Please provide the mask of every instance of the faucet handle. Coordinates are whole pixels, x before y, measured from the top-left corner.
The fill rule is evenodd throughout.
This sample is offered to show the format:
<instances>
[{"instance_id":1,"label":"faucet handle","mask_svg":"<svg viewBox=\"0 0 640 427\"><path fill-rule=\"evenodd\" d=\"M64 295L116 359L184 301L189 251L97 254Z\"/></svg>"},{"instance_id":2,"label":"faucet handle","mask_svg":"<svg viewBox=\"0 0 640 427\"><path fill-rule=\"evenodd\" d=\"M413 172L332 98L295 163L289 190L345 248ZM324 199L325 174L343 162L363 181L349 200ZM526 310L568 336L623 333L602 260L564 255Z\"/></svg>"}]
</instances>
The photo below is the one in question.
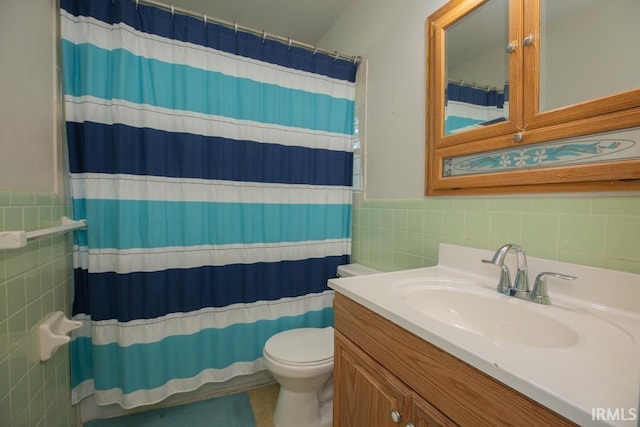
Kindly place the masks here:
<instances>
[{"instance_id":1,"label":"faucet handle","mask_svg":"<svg viewBox=\"0 0 640 427\"><path fill-rule=\"evenodd\" d=\"M550 305L551 301L548 292L546 280L549 276L555 277L566 280L573 280L577 278L576 276L567 275L558 273L550 272L542 272L537 275L535 281L533 288L530 295L531 301L546 305Z\"/></svg>"},{"instance_id":2,"label":"faucet handle","mask_svg":"<svg viewBox=\"0 0 640 427\"><path fill-rule=\"evenodd\" d=\"M524 292L525 294L530 292L528 277L527 275L528 273L526 269L518 269L516 273L513 287L516 292Z\"/></svg>"},{"instance_id":3,"label":"faucet handle","mask_svg":"<svg viewBox=\"0 0 640 427\"><path fill-rule=\"evenodd\" d=\"M500 268L501 270L499 282L497 286L496 291L502 294L509 296L513 295L513 289L511 286L510 272L507 266L501 263L497 263L493 261L483 259L482 262L494 265Z\"/></svg>"}]
</instances>

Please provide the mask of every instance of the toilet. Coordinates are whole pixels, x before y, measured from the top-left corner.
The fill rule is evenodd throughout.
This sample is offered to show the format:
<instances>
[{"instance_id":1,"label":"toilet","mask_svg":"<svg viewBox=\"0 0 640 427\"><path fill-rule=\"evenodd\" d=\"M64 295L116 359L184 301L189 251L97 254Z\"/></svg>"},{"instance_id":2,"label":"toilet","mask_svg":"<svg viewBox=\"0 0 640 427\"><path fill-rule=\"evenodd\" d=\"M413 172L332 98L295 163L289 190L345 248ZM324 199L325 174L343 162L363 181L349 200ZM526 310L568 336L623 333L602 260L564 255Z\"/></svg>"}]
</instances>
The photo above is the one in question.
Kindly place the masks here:
<instances>
[{"instance_id":1,"label":"toilet","mask_svg":"<svg viewBox=\"0 0 640 427\"><path fill-rule=\"evenodd\" d=\"M334 327L326 328L297 328L277 333L268 339L263 350L263 363L280 385L280 389L273 420L275 427L332 427L332 405L333 389L332 378L334 355ZM357 264L338 265L338 277L344 277L378 273L379 271Z\"/></svg>"}]
</instances>

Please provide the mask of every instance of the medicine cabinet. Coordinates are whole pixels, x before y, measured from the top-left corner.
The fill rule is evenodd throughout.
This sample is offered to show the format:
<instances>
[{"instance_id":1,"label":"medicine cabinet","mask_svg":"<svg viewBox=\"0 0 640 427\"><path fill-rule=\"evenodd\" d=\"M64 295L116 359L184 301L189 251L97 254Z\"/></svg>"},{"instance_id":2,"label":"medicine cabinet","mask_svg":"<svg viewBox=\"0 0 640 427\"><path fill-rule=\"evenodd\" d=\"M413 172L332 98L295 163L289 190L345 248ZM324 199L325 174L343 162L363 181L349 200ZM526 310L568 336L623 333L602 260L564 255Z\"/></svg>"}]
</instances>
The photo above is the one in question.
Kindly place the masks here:
<instances>
[{"instance_id":1,"label":"medicine cabinet","mask_svg":"<svg viewBox=\"0 0 640 427\"><path fill-rule=\"evenodd\" d=\"M640 46L640 27L634 21L640 14L640 2L632 0L451 0L428 18L427 131L426 195L588 191L640 190Z\"/></svg>"}]
</instances>

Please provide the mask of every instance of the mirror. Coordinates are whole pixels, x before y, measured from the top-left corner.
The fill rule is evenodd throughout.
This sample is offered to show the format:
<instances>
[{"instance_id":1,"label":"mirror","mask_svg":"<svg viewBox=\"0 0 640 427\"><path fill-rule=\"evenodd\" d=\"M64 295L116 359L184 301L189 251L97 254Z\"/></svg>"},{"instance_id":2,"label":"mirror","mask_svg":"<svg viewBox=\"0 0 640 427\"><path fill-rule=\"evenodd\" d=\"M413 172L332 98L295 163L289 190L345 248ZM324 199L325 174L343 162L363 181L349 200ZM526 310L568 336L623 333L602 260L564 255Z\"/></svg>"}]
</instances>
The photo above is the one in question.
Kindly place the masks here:
<instances>
[{"instance_id":1,"label":"mirror","mask_svg":"<svg viewBox=\"0 0 640 427\"><path fill-rule=\"evenodd\" d=\"M637 42L640 38L640 26L637 21L640 16L640 0L542 0L540 6L540 77L539 110L543 112L626 91L640 87L640 49Z\"/></svg>"},{"instance_id":2,"label":"mirror","mask_svg":"<svg viewBox=\"0 0 640 427\"><path fill-rule=\"evenodd\" d=\"M509 43L508 0L489 0L488 2L445 29L445 73L446 77L445 94L444 136L450 135L508 120L509 116L509 55L506 49Z\"/></svg>"}]
</instances>

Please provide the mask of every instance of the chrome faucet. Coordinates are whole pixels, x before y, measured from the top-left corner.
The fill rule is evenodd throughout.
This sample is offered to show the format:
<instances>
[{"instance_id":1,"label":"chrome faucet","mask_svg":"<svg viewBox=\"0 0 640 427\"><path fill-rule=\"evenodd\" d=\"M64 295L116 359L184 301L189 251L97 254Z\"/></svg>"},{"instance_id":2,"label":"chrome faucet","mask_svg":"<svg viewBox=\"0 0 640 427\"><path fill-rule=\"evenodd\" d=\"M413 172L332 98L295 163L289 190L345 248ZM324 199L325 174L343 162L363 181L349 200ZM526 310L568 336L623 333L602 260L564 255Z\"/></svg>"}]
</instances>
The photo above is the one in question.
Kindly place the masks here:
<instances>
[{"instance_id":1,"label":"chrome faucet","mask_svg":"<svg viewBox=\"0 0 640 427\"><path fill-rule=\"evenodd\" d=\"M558 273L548 272L543 272L538 274L534 283L533 291L531 291L530 298L533 302L539 303L545 305L550 305L551 301L548 294L547 285L546 281L547 277L551 276L566 280L572 280L576 279L576 276L566 275Z\"/></svg>"},{"instance_id":2,"label":"chrome faucet","mask_svg":"<svg viewBox=\"0 0 640 427\"><path fill-rule=\"evenodd\" d=\"M527 296L530 292L528 278L528 272L526 254L523 248L515 244L506 244L498 248L491 260L482 260L482 262L492 264L501 268L501 273L498 285L496 289L498 292L510 296ZM515 250L517 259L517 269L515 279L512 286L510 274L508 267L504 263L507 253L511 250Z\"/></svg>"},{"instance_id":3,"label":"chrome faucet","mask_svg":"<svg viewBox=\"0 0 640 427\"><path fill-rule=\"evenodd\" d=\"M513 244L512 249L516 251L517 263L517 270L513 285L515 296L528 296L531 290L529 287L528 274L528 270L526 254L524 250L520 246Z\"/></svg>"},{"instance_id":4,"label":"chrome faucet","mask_svg":"<svg viewBox=\"0 0 640 427\"><path fill-rule=\"evenodd\" d=\"M501 272L499 281L496 289L499 293L510 296L512 295L512 291L513 289L511 285L510 273L508 267L504 263L505 258L507 254L513 245L511 244L506 244L498 248L491 260L482 259L482 262L492 264L501 268Z\"/></svg>"},{"instance_id":5,"label":"chrome faucet","mask_svg":"<svg viewBox=\"0 0 640 427\"><path fill-rule=\"evenodd\" d=\"M538 303L547 305L551 304L547 289L546 278L551 276L567 280L573 280L577 277L551 272L544 272L537 275L533 289L529 288L527 259L526 254L523 248L515 244L506 244L497 249L491 260L487 260L483 259L482 262L492 264L498 266L501 270L500 276L496 290L499 293ZM506 256L510 250L516 251L517 269L515 279L512 285L511 281L509 268L504 263Z\"/></svg>"}]
</instances>

